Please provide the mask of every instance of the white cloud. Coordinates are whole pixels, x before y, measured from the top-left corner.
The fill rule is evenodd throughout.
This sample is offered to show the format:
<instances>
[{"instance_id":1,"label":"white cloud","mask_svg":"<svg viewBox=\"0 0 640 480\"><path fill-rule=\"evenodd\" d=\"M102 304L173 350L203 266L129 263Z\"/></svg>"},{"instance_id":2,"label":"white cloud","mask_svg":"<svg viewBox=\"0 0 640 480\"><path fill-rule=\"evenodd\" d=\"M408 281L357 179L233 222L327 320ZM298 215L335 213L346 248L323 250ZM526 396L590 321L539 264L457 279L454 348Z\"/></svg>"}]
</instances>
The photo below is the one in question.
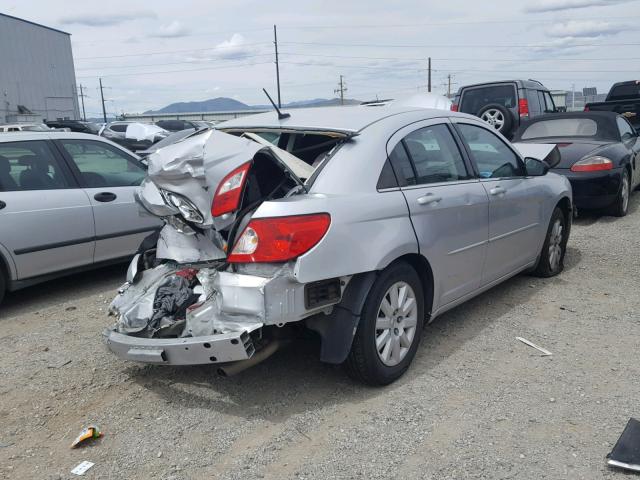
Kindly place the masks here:
<instances>
[{"instance_id":1,"label":"white cloud","mask_svg":"<svg viewBox=\"0 0 640 480\"><path fill-rule=\"evenodd\" d=\"M230 59L245 58L251 51L245 44L246 42L244 37L240 34L234 33L231 38L216 45L216 50L220 58Z\"/></svg>"},{"instance_id":2,"label":"white cloud","mask_svg":"<svg viewBox=\"0 0 640 480\"><path fill-rule=\"evenodd\" d=\"M618 24L604 21L584 21L573 20L556 24L547 29L547 35L554 37L589 37L614 35L632 29L631 25Z\"/></svg>"},{"instance_id":3,"label":"white cloud","mask_svg":"<svg viewBox=\"0 0 640 480\"><path fill-rule=\"evenodd\" d=\"M81 14L63 17L58 20L61 25L79 25L97 27L105 27L118 25L127 22L141 19L156 18L157 16L154 12L148 11L139 11L137 12L133 12L117 14L98 14L94 13L88 14Z\"/></svg>"},{"instance_id":4,"label":"white cloud","mask_svg":"<svg viewBox=\"0 0 640 480\"><path fill-rule=\"evenodd\" d=\"M187 36L191 33L188 28L178 20L174 20L167 24L161 25L158 32L151 36L161 38L177 38Z\"/></svg>"},{"instance_id":5,"label":"white cloud","mask_svg":"<svg viewBox=\"0 0 640 480\"><path fill-rule=\"evenodd\" d=\"M538 0L533 4L524 9L529 12L546 12L576 9L599 6L610 6L631 1L629 0Z\"/></svg>"}]
</instances>

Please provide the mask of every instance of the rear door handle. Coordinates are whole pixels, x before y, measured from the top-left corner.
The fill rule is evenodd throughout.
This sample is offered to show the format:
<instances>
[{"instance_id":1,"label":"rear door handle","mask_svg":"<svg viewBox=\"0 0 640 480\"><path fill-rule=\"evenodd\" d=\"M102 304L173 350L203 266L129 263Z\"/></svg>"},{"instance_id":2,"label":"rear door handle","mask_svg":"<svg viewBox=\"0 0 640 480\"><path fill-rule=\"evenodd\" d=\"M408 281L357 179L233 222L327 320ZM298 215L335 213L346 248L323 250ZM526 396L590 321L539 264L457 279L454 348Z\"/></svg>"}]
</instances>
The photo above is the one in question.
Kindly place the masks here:
<instances>
[{"instance_id":1,"label":"rear door handle","mask_svg":"<svg viewBox=\"0 0 640 480\"><path fill-rule=\"evenodd\" d=\"M114 193L110 192L101 192L94 195L94 199L97 201L102 202L109 202L114 201L117 197Z\"/></svg>"},{"instance_id":2,"label":"rear door handle","mask_svg":"<svg viewBox=\"0 0 640 480\"><path fill-rule=\"evenodd\" d=\"M6 203L5 202L0 200L0 210L6 207Z\"/></svg>"},{"instance_id":3,"label":"rear door handle","mask_svg":"<svg viewBox=\"0 0 640 480\"><path fill-rule=\"evenodd\" d=\"M442 198L431 193L429 193L425 195L418 198L417 201L420 205L425 205L432 204L440 202Z\"/></svg>"},{"instance_id":4,"label":"rear door handle","mask_svg":"<svg viewBox=\"0 0 640 480\"><path fill-rule=\"evenodd\" d=\"M504 187L497 186L491 189L490 190L490 194L495 196L496 195L504 194L506 193L506 189L502 188Z\"/></svg>"}]
</instances>

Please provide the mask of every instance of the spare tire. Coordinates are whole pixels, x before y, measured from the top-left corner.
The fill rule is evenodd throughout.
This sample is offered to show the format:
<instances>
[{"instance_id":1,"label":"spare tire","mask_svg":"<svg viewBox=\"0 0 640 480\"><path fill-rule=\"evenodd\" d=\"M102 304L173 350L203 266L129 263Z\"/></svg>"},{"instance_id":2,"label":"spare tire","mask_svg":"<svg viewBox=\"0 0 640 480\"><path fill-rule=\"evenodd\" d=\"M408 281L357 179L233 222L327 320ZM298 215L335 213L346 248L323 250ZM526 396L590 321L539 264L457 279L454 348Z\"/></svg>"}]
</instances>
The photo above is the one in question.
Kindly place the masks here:
<instances>
[{"instance_id":1,"label":"spare tire","mask_svg":"<svg viewBox=\"0 0 640 480\"><path fill-rule=\"evenodd\" d=\"M513 115L509 109L499 104L491 104L482 108L478 113L478 117L490 125L504 136L509 136L512 132L514 125L514 120Z\"/></svg>"}]
</instances>

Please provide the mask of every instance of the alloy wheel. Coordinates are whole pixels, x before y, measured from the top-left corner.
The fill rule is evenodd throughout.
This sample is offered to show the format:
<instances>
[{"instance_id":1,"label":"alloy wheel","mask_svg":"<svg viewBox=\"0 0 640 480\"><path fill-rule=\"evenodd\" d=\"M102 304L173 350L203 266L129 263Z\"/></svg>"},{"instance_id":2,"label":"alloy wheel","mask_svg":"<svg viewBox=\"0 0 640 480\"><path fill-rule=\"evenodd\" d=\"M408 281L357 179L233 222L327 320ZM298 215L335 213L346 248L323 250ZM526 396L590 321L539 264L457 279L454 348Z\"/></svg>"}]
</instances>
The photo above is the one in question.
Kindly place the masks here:
<instances>
[{"instance_id":1,"label":"alloy wheel","mask_svg":"<svg viewBox=\"0 0 640 480\"><path fill-rule=\"evenodd\" d=\"M623 174L621 190L622 206L622 212L626 212L628 208L630 193L628 176Z\"/></svg>"},{"instance_id":2,"label":"alloy wheel","mask_svg":"<svg viewBox=\"0 0 640 480\"><path fill-rule=\"evenodd\" d=\"M381 361L388 366L398 365L406 356L413 343L416 331L418 312L415 293L410 285L402 281L393 284L387 291L383 297L377 315L375 336L376 350Z\"/></svg>"},{"instance_id":3,"label":"alloy wheel","mask_svg":"<svg viewBox=\"0 0 640 480\"><path fill-rule=\"evenodd\" d=\"M499 130L504 126L505 120L503 113L496 109L490 109L485 111L480 118L487 123L497 130Z\"/></svg>"},{"instance_id":4,"label":"alloy wheel","mask_svg":"<svg viewBox=\"0 0 640 480\"><path fill-rule=\"evenodd\" d=\"M550 233L549 244L549 265L552 271L556 271L559 268L562 255L563 227L561 220L557 219L554 223Z\"/></svg>"}]
</instances>

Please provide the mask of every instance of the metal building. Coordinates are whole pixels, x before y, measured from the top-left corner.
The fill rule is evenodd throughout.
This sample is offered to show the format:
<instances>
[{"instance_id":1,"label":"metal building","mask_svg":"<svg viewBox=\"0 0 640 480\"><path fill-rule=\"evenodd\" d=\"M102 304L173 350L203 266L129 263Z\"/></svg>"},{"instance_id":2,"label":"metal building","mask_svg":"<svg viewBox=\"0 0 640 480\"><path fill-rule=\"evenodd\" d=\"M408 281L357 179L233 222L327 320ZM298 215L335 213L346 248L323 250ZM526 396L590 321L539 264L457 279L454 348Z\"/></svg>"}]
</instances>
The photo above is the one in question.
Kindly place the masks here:
<instances>
[{"instance_id":1,"label":"metal building","mask_svg":"<svg viewBox=\"0 0 640 480\"><path fill-rule=\"evenodd\" d=\"M50 120L61 118L80 119L70 35L65 32L0 13L0 122L26 122Z\"/></svg>"}]
</instances>

